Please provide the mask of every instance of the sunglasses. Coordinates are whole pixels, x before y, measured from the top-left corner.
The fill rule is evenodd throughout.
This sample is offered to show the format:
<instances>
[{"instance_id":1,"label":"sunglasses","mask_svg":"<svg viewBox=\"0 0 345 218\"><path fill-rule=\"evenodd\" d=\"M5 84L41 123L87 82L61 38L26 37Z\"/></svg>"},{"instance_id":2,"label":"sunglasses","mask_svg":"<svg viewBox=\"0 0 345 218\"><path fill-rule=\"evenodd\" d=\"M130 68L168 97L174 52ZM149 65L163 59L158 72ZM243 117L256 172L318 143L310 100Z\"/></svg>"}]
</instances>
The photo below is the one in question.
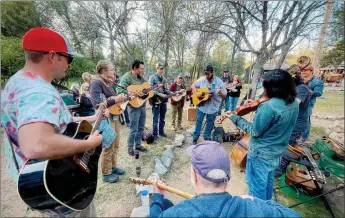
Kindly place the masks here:
<instances>
[{"instance_id":1,"label":"sunglasses","mask_svg":"<svg viewBox=\"0 0 345 218\"><path fill-rule=\"evenodd\" d=\"M68 64L71 64L73 60L73 56L63 53L55 53L58 54L60 56L66 57L68 60Z\"/></svg>"},{"instance_id":2,"label":"sunglasses","mask_svg":"<svg viewBox=\"0 0 345 218\"><path fill-rule=\"evenodd\" d=\"M69 55L64 53L56 52L57 55L65 57L68 59L68 64L71 64L73 60L73 56ZM45 52L42 54L49 54L49 52Z\"/></svg>"}]
</instances>

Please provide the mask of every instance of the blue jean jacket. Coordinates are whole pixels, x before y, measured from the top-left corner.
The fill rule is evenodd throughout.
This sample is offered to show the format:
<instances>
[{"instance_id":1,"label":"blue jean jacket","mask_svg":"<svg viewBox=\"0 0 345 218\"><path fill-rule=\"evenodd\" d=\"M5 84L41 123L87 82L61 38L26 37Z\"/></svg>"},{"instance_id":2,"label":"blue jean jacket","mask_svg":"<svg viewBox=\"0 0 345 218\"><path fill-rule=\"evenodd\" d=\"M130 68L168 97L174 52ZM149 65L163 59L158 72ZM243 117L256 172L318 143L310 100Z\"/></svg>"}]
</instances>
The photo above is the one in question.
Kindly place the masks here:
<instances>
[{"instance_id":1,"label":"blue jean jacket","mask_svg":"<svg viewBox=\"0 0 345 218\"><path fill-rule=\"evenodd\" d=\"M273 98L259 105L252 124L238 115L236 115L229 117L235 125L250 135L250 142L249 140L250 147L249 152L256 155L261 158L266 159L276 159L281 157L288 144L289 138L294 128L297 118L299 109L299 105L296 100L290 104L286 104L283 99Z\"/></svg>"},{"instance_id":2,"label":"blue jean jacket","mask_svg":"<svg viewBox=\"0 0 345 218\"><path fill-rule=\"evenodd\" d=\"M165 209L171 205L166 205L164 197L160 194L153 194L152 202L150 206L150 217L302 217L298 213L271 200L266 201L256 198L252 200L248 198L246 199L236 196L232 196L226 192L220 193L202 194L192 198L180 202L174 206L167 209Z\"/></svg>"},{"instance_id":3,"label":"blue jean jacket","mask_svg":"<svg viewBox=\"0 0 345 218\"><path fill-rule=\"evenodd\" d=\"M319 79L315 77L311 77L313 78L309 81L309 86L312 92L312 95L310 99L309 108L309 116L311 116L312 112L312 110L316 102L316 98L321 96L323 93L324 86L324 82Z\"/></svg>"}]
</instances>

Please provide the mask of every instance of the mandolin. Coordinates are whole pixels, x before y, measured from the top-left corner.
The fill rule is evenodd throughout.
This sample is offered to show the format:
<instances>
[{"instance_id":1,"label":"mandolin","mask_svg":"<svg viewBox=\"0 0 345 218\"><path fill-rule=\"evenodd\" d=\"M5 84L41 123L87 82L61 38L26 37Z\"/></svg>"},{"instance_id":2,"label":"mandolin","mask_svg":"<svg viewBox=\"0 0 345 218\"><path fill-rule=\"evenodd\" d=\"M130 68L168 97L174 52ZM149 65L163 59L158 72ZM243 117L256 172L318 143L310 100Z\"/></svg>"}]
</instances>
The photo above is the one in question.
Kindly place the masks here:
<instances>
[{"instance_id":1,"label":"mandolin","mask_svg":"<svg viewBox=\"0 0 345 218\"><path fill-rule=\"evenodd\" d=\"M81 211L87 208L92 202L96 192L98 173L98 161L103 148L100 144L98 147L70 157L60 159L48 160L29 159L20 170L17 186L20 197L31 209L42 211L50 210L60 214L69 211ZM76 139L86 140L90 134L97 130L103 118L103 111L108 107L115 103L112 99L108 99L107 102L101 103L99 107L99 114L93 126L87 121L82 121L78 123L74 122L69 123L63 135Z\"/></svg>"},{"instance_id":2,"label":"mandolin","mask_svg":"<svg viewBox=\"0 0 345 218\"><path fill-rule=\"evenodd\" d=\"M315 176L312 171L308 171L306 167L302 165L298 166L294 165L290 168L292 169L286 173L285 181L287 185L293 186L296 190L310 196L314 196L318 194L317 188L313 180L315 180ZM295 184L298 183L300 184Z\"/></svg>"}]
</instances>

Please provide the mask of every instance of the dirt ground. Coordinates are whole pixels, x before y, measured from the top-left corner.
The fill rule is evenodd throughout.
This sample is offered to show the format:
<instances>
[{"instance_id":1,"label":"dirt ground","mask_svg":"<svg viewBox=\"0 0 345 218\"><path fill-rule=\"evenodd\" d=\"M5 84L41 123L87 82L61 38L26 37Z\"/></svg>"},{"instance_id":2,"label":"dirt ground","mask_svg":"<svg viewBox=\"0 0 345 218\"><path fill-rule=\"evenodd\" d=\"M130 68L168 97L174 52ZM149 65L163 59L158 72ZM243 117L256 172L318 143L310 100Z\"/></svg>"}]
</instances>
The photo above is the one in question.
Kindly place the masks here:
<instances>
[{"instance_id":1,"label":"dirt ground","mask_svg":"<svg viewBox=\"0 0 345 218\"><path fill-rule=\"evenodd\" d=\"M135 172L136 165L142 167L141 178L147 178L154 171L155 157L159 157L164 150L163 146L170 143L174 139L175 133L171 126L171 110L168 110L165 130L169 137L165 139L161 139L156 143L148 145L144 144L149 150L149 152L141 154L140 158L137 160L127 155L127 145L128 127L122 125L118 161L118 166L126 170L126 175L120 177L120 181L114 184L103 183L100 175L96 194L94 202L97 209L98 216L103 217L129 217L133 208L140 206L140 199L136 194L135 189L135 185L129 181L129 177L136 177ZM10 180L5 169L5 161L3 147L1 145L1 217L23 217L25 214L29 217L40 216L39 212L30 211L26 214L26 206L19 196L17 190L15 182ZM169 172L162 178L168 185L175 188L194 195L190 180L190 161L186 151L187 145L180 148L175 148L174 153L174 160ZM231 162L231 179L227 187L227 191L233 195L247 194L247 186L244 177L244 173L237 165ZM322 128L332 124L333 121L323 120L312 120L313 125ZM147 112L146 128L152 129L152 112L148 105ZM187 128L195 124L188 122L186 112L188 102L185 108L183 119L183 126ZM182 200L182 198L166 192L166 197L176 203ZM225 131L229 131L235 128L229 120L225 120L223 124ZM223 143L223 146L230 152L235 144L229 143Z\"/></svg>"}]
</instances>

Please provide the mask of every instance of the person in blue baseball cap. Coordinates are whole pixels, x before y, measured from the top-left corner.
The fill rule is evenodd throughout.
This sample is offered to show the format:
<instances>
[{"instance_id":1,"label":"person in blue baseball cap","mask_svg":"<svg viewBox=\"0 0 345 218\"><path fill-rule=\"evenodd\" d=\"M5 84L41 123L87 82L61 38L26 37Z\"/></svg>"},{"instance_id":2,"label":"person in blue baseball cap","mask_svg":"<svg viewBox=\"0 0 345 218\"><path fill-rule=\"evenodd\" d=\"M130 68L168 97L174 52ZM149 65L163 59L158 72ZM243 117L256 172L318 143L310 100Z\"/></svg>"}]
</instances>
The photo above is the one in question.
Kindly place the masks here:
<instances>
[{"instance_id":1,"label":"person in blue baseball cap","mask_svg":"<svg viewBox=\"0 0 345 218\"><path fill-rule=\"evenodd\" d=\"M158 188L157 183L161 181L155 181L155 190L150 207L150 216L153 217L302 217L298 213L271 200L265 201L248 195L234 196L225 191L230 178L230 158L228 152L218 142L210 141L204 141L195 145L191 145L188 149L188 153L191 158L191 182L197 194L195 197L183 201L175 205L170 201L164 198L164 191Z\"/></svg>"}]
</instances>

